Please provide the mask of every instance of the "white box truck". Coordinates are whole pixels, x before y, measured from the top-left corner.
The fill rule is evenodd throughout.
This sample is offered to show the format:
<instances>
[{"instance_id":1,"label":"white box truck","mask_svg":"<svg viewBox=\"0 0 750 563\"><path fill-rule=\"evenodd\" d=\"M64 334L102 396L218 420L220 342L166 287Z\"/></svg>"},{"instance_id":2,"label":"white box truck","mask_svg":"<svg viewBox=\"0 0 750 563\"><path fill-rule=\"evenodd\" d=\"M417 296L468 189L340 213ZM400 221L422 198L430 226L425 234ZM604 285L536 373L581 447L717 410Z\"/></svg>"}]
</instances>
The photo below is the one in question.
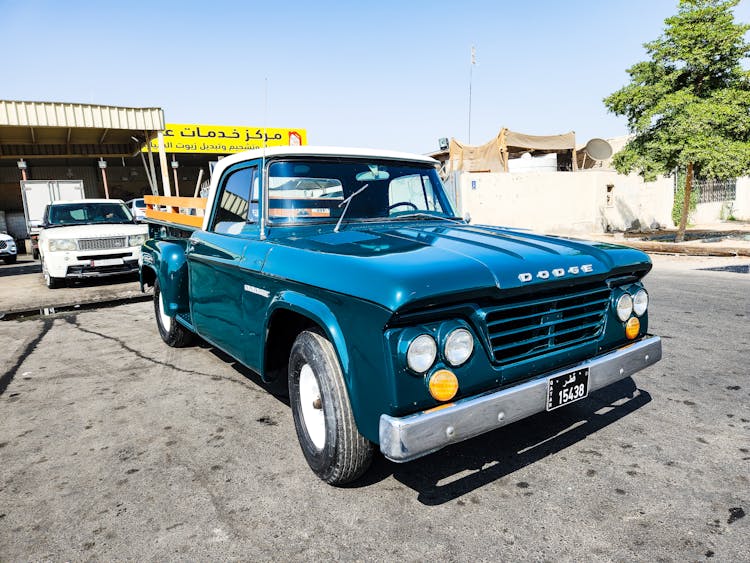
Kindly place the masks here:
<instances>
[{"instance_id":1,"label":"white box truck","mask_svg":"<svg viewBox=\"0 0 750 563\"><path fill-rule=\"evenodd\" d=\"M31 242L32 255L35 259L39 258L38 239L46 206L53 202L63 200L79 200L85 198L83 180L27 180L21 182L21 188L27 232Z\"/></svg>"}]
</instances>

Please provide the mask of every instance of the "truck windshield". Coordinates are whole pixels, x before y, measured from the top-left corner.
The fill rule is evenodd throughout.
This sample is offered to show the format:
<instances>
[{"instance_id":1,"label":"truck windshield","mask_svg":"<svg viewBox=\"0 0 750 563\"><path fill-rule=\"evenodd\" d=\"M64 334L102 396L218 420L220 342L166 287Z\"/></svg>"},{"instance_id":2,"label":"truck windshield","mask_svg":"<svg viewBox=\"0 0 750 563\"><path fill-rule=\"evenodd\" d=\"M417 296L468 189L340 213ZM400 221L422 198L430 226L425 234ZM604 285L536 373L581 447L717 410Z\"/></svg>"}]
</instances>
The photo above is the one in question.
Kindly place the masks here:
<instances>
[{"instance_id":1,"label":"truck windshield","mask_svg":"<svg viewBox=\"0 0 750 563\"><path fill-rule=\"evenodd\" d=\"M115 202L110 203L100 202L87 202L81 203L54 204L49 207L47 223L50 226L60 226L105 223L129 223L133 221L132 215L123 204Z\"/></svg>"},{"instance_id":2,"label":"truck windshield","mask_svg":"<svg viewBox=\"0 0 750 563\"><path fill-rule=\"evenodd\" d=\"M344 221L369 220L397 220L401 218L441 218L453 216L453 210L446 196L436 169L427 164L374 160L354 160L346 159L327 161L317 159L313 161L299 160L277 161L270 164L268 189L269 199L268 217L271 223L296 222L337 222L346 208ZM350 197L366 186L365 190Z\"/></svg>"}]
</instances>

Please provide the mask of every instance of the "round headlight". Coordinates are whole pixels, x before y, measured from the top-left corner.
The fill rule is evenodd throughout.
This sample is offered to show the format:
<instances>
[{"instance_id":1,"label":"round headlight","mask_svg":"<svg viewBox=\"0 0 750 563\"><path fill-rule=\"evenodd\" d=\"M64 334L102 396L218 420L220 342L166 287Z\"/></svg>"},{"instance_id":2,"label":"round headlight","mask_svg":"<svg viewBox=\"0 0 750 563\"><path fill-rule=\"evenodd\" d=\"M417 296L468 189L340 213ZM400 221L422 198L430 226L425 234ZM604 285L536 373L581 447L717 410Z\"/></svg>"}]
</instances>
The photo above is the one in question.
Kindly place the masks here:
<instances>
[{"instance_id":1,"label":"round headlight","mask_svg":"<svg viewBox=\"0 0 750 563\"><path fill-rule=\"evenodd\" d=\"M625 293L621 295L617 301L616 306L617 315L620 320L624 322L628 320L631 315L633 311L633 301L629 293Z\"/></svg>"},{"instance_id":2,"label":"round headlight","mask_svg":"<svg viewBox=\"0 0 750 563\"><path fill-rule=\"evenodd\" d=\"M466 328L457 328L449 334L445 342L444 354L447 361L453 366L458 366L466 362L473 352L473 347L474 343L472 334Z\"/></svg>"},{"instance_id":3,"label":"round headlight","mask_svg":"<svg viewBox=\"0 0 750 563\"><path fill-rule=\"evenodd\" d=\"M646 311L648 307L649 298L647 293L644 289L640 289L633 298L633 310L637 316L642 316Z\"/></svg>"},{"instance_id":4,"label":"round headlight","mask_svg":"<svg viewBox=\"0 0 750 563\"><path fill-rule=\"evenodd\" d=\"M437 355L437 346L434 338L426 334L422 334L414 339L409 345L407 353L407 363L410 369L418 373L425 373L433 364Z\"/></svg>"}]
</instances>

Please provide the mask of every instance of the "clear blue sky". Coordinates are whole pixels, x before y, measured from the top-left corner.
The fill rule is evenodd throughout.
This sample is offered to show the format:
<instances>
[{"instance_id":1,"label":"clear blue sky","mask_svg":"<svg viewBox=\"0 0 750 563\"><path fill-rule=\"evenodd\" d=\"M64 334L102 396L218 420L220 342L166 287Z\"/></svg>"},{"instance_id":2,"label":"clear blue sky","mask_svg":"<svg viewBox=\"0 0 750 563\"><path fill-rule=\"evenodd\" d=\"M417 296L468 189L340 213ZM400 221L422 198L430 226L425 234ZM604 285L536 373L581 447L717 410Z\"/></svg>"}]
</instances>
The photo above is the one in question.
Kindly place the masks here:
<instances>
[{"instance_id":1,"label":"clear blue sky","mask_svg":"<svg viewBox=\"0 0 750 563\"><path fill-rule=\"evenodd\" d=\"M438 137L452 137L467 142L470 47L476 45L478 65L473 68L472 144L488 142L502 126L530 134L555 134L575 129L579 144L592 137L608 137L626 134L626 122L606 112L601 99L627 82L626 68L644 58L643 43L660 35L664 19L676 11L676 0L564 1L560 0L461 2L387 0L374 2L288 1L141 2L0 0L0 99L78 102L163 108L167 122L307 128L309 144L360 146L424 152L436 149ZM750 0L745 0L734 10L738 21L750 21ZM264 82L268 78L268 112L264 118Z\"/></svg>"}]
</instances>

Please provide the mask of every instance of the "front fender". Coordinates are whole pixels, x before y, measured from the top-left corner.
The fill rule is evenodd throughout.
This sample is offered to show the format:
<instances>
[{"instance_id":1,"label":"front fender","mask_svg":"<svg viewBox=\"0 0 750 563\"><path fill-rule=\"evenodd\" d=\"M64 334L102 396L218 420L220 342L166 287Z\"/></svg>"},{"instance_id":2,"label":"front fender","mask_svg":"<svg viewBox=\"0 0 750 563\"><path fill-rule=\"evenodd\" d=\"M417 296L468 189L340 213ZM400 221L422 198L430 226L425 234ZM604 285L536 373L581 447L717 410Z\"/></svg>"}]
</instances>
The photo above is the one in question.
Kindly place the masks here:
<instances>
[{"instance_id":1,"label":"front fender","mask_svg":"<svg viewBox=\"0 0 750 563\"><path fill-rule=\"evenodd\" d=\"M267 333L273 313L279 309L285 309L300 314L313 320L322 328L333 345L340 362L343 374L348 386L350 386L349 376L350 372L350 358L342 330L334 314L323 302L292 290L278 292L267 308L264 326ZM261 357L261 365L264 365L265 358Z\"/></svg>"},{"instance_id":2,"label":"front fender","mask_svg":"<svg viewBox=\"0 0 750 563\"><path fill-rule=\"evenodd\" d=\"M377 443L380 416L384 413L391 413L394 400L392 367L386 358L383 330L392 312L375 304L355 299L332 295L326 300L316 295L310 296L294 290L283 290L276 295L269 305L265 322L266 332L274 312L282 308L304 316L314 321L321 327L332 344L339 360L356 424L361 434L370 440Z\"/></svg>"}]
</instances>

